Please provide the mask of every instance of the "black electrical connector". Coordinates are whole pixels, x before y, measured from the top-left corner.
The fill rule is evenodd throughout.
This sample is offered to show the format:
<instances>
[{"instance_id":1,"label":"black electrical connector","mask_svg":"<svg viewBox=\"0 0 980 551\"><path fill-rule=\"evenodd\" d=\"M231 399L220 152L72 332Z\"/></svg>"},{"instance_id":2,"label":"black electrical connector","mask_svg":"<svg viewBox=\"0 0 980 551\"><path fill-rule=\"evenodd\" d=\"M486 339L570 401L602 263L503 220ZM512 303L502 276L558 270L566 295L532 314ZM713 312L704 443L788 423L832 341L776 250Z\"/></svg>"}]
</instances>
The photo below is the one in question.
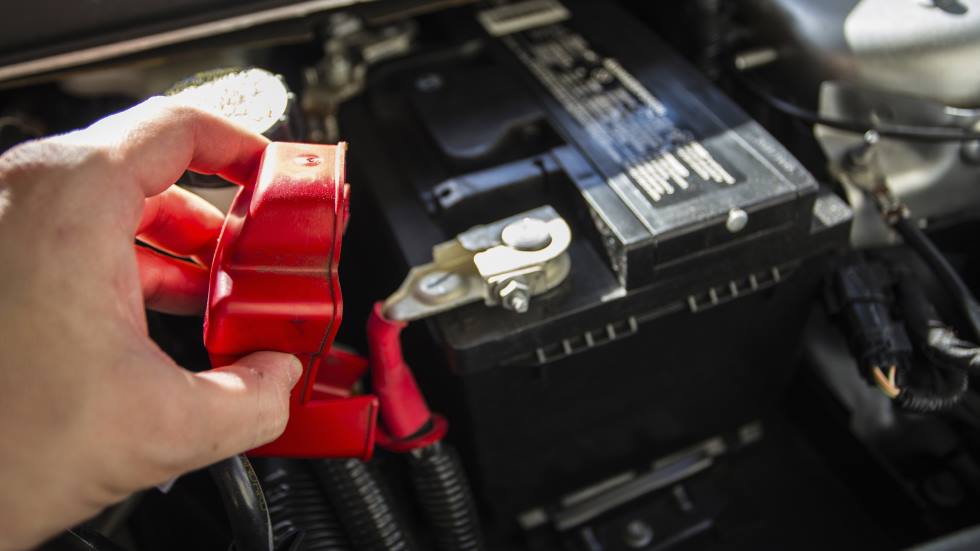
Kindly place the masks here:
<instances>
[{"instance_id":1,"label":"black electrical connector","mask_svg":"<svg viewBox=\"0 0 980 551\"><path fill-rule=\"evenodd\" d=\"M968 369L980 366L980 350L975 345L957 338L950 327L945 325L918 283L903 271L889 269L881 264L859 260L843 266L836 271L832 283L832 305L841 318L851 346L863 373L903 410L920 413L934 413L948 411L957 406L967 391L969 384Z\"/></svg>"},{"instance_id":2,"label":"black electrical connector","mask_svg":"<svg viewBox=\"0 0 980 551\"><path fill-rule=\"evenodd\" d=\"M889 289L891 275L881 266L860 261L841 267L834 275L832 285L832 307L840 314L853 351L860 364L872 368L886 369L906 363L913 351L911 343L904 326L894 315L894 299Z\"/></svg>"}]
</instances>

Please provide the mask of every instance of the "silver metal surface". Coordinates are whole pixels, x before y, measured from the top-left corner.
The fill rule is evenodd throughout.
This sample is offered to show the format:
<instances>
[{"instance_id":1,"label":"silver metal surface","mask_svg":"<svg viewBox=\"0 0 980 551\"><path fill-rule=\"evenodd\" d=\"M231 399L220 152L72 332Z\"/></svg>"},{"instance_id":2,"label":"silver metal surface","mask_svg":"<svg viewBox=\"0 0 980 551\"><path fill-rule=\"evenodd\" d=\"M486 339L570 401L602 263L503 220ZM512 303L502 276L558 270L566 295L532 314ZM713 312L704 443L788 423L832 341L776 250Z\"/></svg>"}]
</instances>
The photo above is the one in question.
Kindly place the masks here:
<instances>
[{"instance_id":1,"label":"silver metal surface","mask_svg":"<svg viewBox=\"0 0 980 551\"><path fill-rule=\"evenodd\" d=\"M525 313L529 308L532 297L551 290L567 278L571 266L567 251L571 241L571 231L568 225L552 207L544 206L493 223L474 227L462 233L453 240L434 246L432 263L413 267L399 289L384 302L384 313L391 319L406 321L419 319L446 311L462 305L482 300L488 306L499 306L517 313ZM542 229L547 235L536 235ZM525 245L523 249L512 244ZM506 232L508 241L502 237Z\"/></svg>"},{"instance_id":2,"label":"silver metal surface","mask_svg":"<svg viewBox=\"0 0 980 551\"><path fill-rule=\"evenodd\" d=\"M503 243L517 250L528 251L540 250L547 246L551 241L551 237L547 225L544 221L533 218L524 218L505 226L501 233L501 239Z\"/></svg>"},{"instance_id":3,"label":"silver metal surface","mask_svg":"<svg viewBox=\"0 0 980 551\"><path fill-rule=\"evenodd\" d=\"M735 55L734 62L736 69L743 71L751 70L771 63L779 59L779 52L773 48L760 48L741 52Z\"/></svg>"},{"instance_id":4,"label":"silver metal surface","mask_svg":"<svg viewBox=\"0 0 980 551\"><path fill-rule=\"evenodd\" d=\"M317 142L332 143L339 140L340 132L337 117L339 105L362 92L366 83L368 67L373 64L408 53L412 48L418 27L413 20L403 21L379 28L368 28L361 19L343 12L332 14L325 28L324 56L316 66L307 68L304 72L305 89L302 99L303 110L306 115L310 140Z\"/></svg>"},{"instance_id":5,"label":"silver metal surface","mask_svg":"<svg viewBox=\"0 0 980 551\"><path fill-rule=\"evenodd\" d=\"M980 53L980 4L973 0L747 0L740 4L763 41L780 52L778 65L791 74L803 90L814 90L822 81L845 80L864 87L881 89L931 99L947 105L980 106L980 72L975 69Z\"/></svg>"},{"instance_id":6,"label":"silver metal surface","mask_svg":"<svg viewBox=\"0 0 980 551\"><path fill-rule=\"evenodd\" d=\"M925 143L905 141L880 137L875 147L882 172L897 200L906 205L913 217L920 219L935 219L980 207L980 166L969 161L970 142ZM980 123L980 110L953 108L931 100L877 90L864 89L842 82L825 82L820 89L819 112L826 117L865 120L873 120L887 116L892 120L927 126L955 126L975 129ZM866 201L864 192L845 182L845 190L855 214L851 242L860 247L893 243L897 239L878 214L874 205ZM859 147L865 138L860 135L818 125L813 132L832 165L841 165L849 153Z\"/></svg>"},{"instance_id":7,"label":"silver metal surface","mask_svg":"<svg viewBox=\"0 0 980 551\"><path fill-rule=\"evenodd\" d=\"M728 213L725 225L726 229L731 233L735 233L739 232L745 228L748 222L748 215L745 210L738 208L733 208Z\"/></svg>"},{"instance_id":8,"label":"silver metal surface","mask_svg":"<svg viewBox=\"0 0 980 551\"><path fill-rule=\"evenodd\" d=\"M492 36L502 36L566 20L571 16L569 12L558 0L527 0L518 2L503 4L481 11L476 18Z\"/></svg>"},{"instance_id":9,"label":"silver metal surface","mask_svg":"<svg viewBox=\"0 0 980 551\"><path fill-rule=\"evenodd\" d=\"M290 5L266 9L223 19L163 32L123 41L83 49L4 66L0 66L0 82L73 67L151 50L162 47L203 38L207 38L244 30L268 23L303 17L320 12L374 0L309 0Z\"/></svg>"},{"instance_id":10,"label":"silver metal surface","mask_svg":"<svg viewBox=\"0 0 980 551\"><path fill-rule=\"evenodd\" d=\"M497 294L502 306L507 309L519 313L525 313L529 309L530 301L531 291L526 279L522 275L506 281L500 285Z\"/></svg>"},{"instance_id":11,"label":"silver metal surface","mask_svg":"<svg viewBox=\"0 0 980 551\"><path fill-rule=\"evenodd\" d=\"M833 119L900 124L923 126L948 126L976 130L980 124L980 72L975 69L980 55L980 2L973 0L746 0L741 6L747 21L751 21L760 42L780 55L751 78L777 78L777 92L802 98L817 96L819 115ZM889 188L917 219L935 219L980 207L980 143L928 143L882 138L876 148ZM851 242L860 247L890 244L897 239L859 189L846 185L847 196L855 212ZM846 154L861 144L862 135L819 126L813 131L831 165L841 165Z\"/></svg>"},{"instance_id":12,"label":"silver metal surface","mask_svg":"<svg viewBox=\"0 0 980 551\"><path fill-rule=\"evenodd\" d=\"M713 465L713 457L700 450L678 458L674 461L592 498L556 512L552 518L555 528L560 531L578 526L602 514L628 502L681 481L707 469Z\"/></svg>"},{"instance_id":13,"label":"silver metal surface","mask_svg":"<svg viewBox=\"0 0 980 551\"><path fill-rule=\"evenodd\" d=\"M416 286L416 295L423 300L431 302L439 302L452 299L462 293L465 289L465 280L458 274L453 272L439 271L433 271L420 278Z\"/></svg>"}]
</instances>

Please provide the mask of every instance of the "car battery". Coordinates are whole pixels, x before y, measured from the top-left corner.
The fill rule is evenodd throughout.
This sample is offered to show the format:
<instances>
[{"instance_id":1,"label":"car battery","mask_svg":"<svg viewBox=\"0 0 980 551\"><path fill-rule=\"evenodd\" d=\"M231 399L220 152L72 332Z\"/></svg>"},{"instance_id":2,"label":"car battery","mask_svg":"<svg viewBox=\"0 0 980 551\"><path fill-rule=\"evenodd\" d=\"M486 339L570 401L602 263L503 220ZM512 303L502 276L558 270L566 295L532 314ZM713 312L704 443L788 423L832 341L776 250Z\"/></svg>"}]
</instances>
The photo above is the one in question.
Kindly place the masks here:
<instances>
[{"instance_id":1,"label":"car battery","mask_svg":"<svg viewBox=\"0 0 980 551\"><path fill-rule=\"evenodd\" d=\"M388 229L386 240L360 246L346 259L342 277L375 278L374 287L393 290L408 268L430 261L432 247L468 228L551 204L572 227L570 276L557 289L533 298L526 314L474 303L433 317L406 332L406 350L429 401L451 421L450 437L461 451L484 508L502 525L515 526L519 512L627 467L761 417L775 404L792 373L800 333L820 278L821 256L847 244L851 214L846 204L821 186L778 142L668 46L613 3L535 1L461 7L423 19L427 36L440 36L411 57L376 68L366 95L344 105L340 115L344 138L351 143L352 240L380 226ZM379 297L345 296L350 321Z\"/></svg>"}]
</instances>

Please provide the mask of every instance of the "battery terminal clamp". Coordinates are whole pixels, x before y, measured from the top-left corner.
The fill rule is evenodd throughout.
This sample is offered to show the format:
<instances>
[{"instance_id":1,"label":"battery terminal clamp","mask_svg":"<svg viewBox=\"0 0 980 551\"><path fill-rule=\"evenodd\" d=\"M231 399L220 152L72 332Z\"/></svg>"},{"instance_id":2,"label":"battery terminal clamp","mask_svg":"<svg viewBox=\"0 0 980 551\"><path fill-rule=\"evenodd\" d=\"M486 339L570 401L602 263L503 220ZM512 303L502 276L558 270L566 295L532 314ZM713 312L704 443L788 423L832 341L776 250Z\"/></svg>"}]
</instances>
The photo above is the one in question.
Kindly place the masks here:
<instances>
[{"instance_id":1,"label":"battery terminal clamp","mask_svg":"<svg viewBox=\"0 0 980 551\"><path fill-rule=\"evenodd\" d=\"M433 249L433 262L421 266L413 267L399 289L384 302L383 309L386 318L399 321L412 321L430 316L481 300L488 306L500 306L518 313L527 312L532 297L553 289L565 280L571 268L567 250L571 242L571 231L567 223L551 206L546 205L489 224L476 226L462 233L452 240L436 245Z\"/></svg>"},{"instance_id":2,"label":"battery terminal clamp","mask_svg":"<svg viewBox=\"0 0 980 551\"><path fill-rule=\"evenodd\" d=\"M338 274L342 238L348 219L349 187L345 178L346 144L326 145L274 142L265 149L256 179L238 191L219 238L212 267L204 339L214 368L226 365L254 351L271 350L295 354L304 365L304 376L291 393L289 425L278 439L249 453L262 456L368 458L373 454L378 404L377 397L356 393L356 384L368 368L366 359L331 346L341 321L343 306Z\"/></svg>"}]
</instances>

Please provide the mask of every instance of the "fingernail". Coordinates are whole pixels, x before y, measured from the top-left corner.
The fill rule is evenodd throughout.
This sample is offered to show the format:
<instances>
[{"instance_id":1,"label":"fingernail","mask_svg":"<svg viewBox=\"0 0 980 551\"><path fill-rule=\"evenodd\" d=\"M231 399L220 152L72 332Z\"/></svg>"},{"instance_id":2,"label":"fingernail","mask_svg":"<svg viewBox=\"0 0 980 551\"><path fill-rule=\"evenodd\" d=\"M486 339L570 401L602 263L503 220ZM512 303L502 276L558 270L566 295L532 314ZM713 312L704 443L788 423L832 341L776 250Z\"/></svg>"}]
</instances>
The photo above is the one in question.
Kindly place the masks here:
<instances>
[{"instance_id":1,"label":"fingernail","mask_svg":"<svg viewBox=\"0 0 980 551\"><path fill-rule=\"evenodd\" d=\"M302 375L303 371L303 367L301 362L297 357L293 356L289 366L288 373L290 387L294 386L299 379Z\"/></svg>"}]
</instances>

